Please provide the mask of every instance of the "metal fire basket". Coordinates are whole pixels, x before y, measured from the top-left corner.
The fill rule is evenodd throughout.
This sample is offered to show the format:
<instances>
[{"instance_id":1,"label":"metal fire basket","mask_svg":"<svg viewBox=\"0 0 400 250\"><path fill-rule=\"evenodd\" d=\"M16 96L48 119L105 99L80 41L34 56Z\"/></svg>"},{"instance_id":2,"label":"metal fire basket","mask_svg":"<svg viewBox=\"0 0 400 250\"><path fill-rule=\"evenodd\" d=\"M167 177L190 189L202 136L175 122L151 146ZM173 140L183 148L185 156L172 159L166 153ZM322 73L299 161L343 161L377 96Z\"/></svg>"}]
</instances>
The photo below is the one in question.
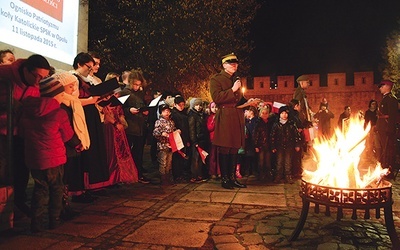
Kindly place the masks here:
<instances>
[{"instance_id":1,"label":"metal fire basket","mask_svg":"<svg viewBox=\"0 0 400 250\"><path fill-rule=\"evenodd\" d=\"M300 218L296 227L288 241L293 241L297 239L304 226L308 213L311 202L315 204L314 211L318 214L320 210L320 205L326 206L325 215L330 217L330 207L337 207L337 220L340 221L343 217L343 209L352 209L352 214L351 218L356 221L357 217L357 210L364 210L364 219L370 219L370 210L375 209L375 218L380 219L380 208L384 208L384 217L387 231L392 243L393 249L400 249L400 242L396 233L393 219L392 206L393 202L392 197L392 183L382 180L382 187L374 188L354 189L323 186L307 182L302 180L301 185L301 189L299 193L303 203Z\"/></svg>"}]
</instances>

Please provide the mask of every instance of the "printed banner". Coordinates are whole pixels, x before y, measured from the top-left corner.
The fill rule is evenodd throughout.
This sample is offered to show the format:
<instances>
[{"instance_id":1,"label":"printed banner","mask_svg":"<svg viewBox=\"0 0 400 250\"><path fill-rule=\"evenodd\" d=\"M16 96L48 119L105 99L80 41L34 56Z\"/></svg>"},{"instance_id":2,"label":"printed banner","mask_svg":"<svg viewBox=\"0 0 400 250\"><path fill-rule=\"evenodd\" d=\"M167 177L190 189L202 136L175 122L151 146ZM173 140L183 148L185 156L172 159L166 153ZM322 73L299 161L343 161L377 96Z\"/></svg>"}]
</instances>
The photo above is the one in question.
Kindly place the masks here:
<instances>
[{"instance_id":1,"label":"printed banner","mask_svg":"<svg viewBox=\"0 0 400 250\"><path fill-rule=\"evenodd\" d=\"M34 0L20 0L23 2L44 13L56 19L61 22L63 21L63 0L44 1Z\"/></svg>"}]
</instances>

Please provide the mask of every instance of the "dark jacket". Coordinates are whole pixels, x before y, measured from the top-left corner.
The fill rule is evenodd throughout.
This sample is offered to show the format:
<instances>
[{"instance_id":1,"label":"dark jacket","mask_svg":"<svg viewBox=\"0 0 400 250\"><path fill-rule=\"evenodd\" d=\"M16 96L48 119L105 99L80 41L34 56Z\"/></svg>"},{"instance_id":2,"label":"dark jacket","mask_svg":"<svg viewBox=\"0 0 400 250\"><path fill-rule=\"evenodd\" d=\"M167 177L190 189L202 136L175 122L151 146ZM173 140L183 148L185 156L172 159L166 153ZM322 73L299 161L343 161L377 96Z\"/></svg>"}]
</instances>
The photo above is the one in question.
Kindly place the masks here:
<instances>
[{"instance_id":1,"label":"dark jacket","mask_svg":"<svg viewBox=\"0 0 400 250\"><path fill-rule=\"evenodd\" d=\"M371 127L374 127L376 125L378 117L377 114L378 109L377 111L377 109L374 111L372 111L369 109L365 111L365 117L364 115L365 120L364 125L364 130L367 127L368 123L371 123Z\"/></svg>"},{"instance_id":2,"label":"dark jacket","mask_svg":"<svg viewBox=\"0 0 400 250\"><path fill-rule=\"evenodd\" d=\"M334 117L334 114L329 110L325 109L327 110L319 110L319 112L314 115L314 119L315 118L319 120L319 129L321 132L321 134L329 137L331 134L331 119L335 118Z\"/></svg>"},{"instance_id":3,"label":"dark jacket","mask_svg":"<svg viewBox=\"0 0 400 250\"><path fill-rule=\"evenodd\" d=\"M282 150L293 149L296 147L300 147L301 143L301 137L296 126L292 121L288 120L285 124L283 124L279 121L275 122L272 128L271 135L271 149Z\"/></svg>"},{"instance_id":4,"label":"dark jacket","mask_svg":"<svg viewBox=\"0 0 400 250\"><path fill-rule=\"evenodd\" d=\"M180 111L174 107L171 111L171 119L174 121L176 129L180 129L181 130L181 134L180 135L185 146L186 147L190 146L190 140L189 127L189 123L188 116L186 110Z\"/></svg>"},{"instance_id":5,"label":"dark jacket","mask_svg":"<svg viewBox=\"0 0 400 250\"><path fill-rule=\"evenodd\" d=\"M208 130L206 126L206 122L204 118L204 114L193 109L190 109L188 114L189 130L190 139L191 145L198 145L202 148L206 150L208 148L209 142L209 137Z\"/></svg>"},{"instance_id":6,"label":"dark jacket","mask_svg":"<svg viewBox=\"0 0 400 250\"><path fill-rule=\"evenodd\" d=\"M70 141L69 141L66 143L65 144L66 149L67 157L75 157L81 154L77 152L75 147L81 143L80 139L78 137L74 131L74 134ZM62 103L60 106L61 109L65 110L68 116L69 121L72 128L73 128L73 113L72 108L69 107Z\"/></svg>"},{"instance_id":7,"label":"dark jacket","mask_svg":"<svg viewBox=\"0 0 400 250\"><path fill-rule=\"evenodd\" d=\"M376 126L378 132L383 135L391 136L395 136L396 132L396 125L398 113L398 102L396 98L390 93L384 95L383 98L379 104L378 118Z\"/></svg>"},{"instance_id":8,"label":"dark jacket","mask_svg":"<svg viewBox=\"0 0 400 250\"><path fill-rule=\"evenodd\" d=\"M136 114L132 114L129 110L132 108L142 108L147 106L144 100L144 92L139 90L140 91L133 91L131 88L127 87L121 92L121 97L128 94L130 95L126 102L124 103L123 107L124 113L128 126L125 131L128 134L136 136L145 136L147 129L147 116L140 112Z\"/></svg>"},{"instance_id":9,"label":"dark jacket","mask_svg":"<svg viewBox=\"0 0 400 250\"><path fill-rule=\"evenodd\" d=\"M250 120L251 119L245 119L245 136L246 134L245 143L245 151L247 156L254 156L255 154L254 134L255 130L256 127L259 122L259 118L258 117L254 117Z\"/></svg>"},{"instance_id":10,"label":"dark jacket","mask_svg":"<svg viewBox=\"0 0 400 250\"><path fill-rule=\"evenodd\" d=\"M262 147L269 149L271 148L270 133L272 128L273 122L274 121L270 119L266 122L262 119L260 119L255 128L254 135L254 144L255 148L264 148Z\"/></svg>"},{"instance_id":11,"label":"dark jacket","mask_svg":"<svg viewBox=\"0 0 400 250\"><path fill-rule=\"evenodd\" d=\"M77 146L80 142L74 142L70 140L73 138L74 132L69 121L67 113L62 108L61 110L60 105L54 98L42 98L28 97L23 103L23 110L20 123L20 134L25 140L25 162L29 168L42 170L60 166L61 165L66 163L66 149L64 145L65 142L71 143L72 146Z\"/></svg>"}]
</instances>

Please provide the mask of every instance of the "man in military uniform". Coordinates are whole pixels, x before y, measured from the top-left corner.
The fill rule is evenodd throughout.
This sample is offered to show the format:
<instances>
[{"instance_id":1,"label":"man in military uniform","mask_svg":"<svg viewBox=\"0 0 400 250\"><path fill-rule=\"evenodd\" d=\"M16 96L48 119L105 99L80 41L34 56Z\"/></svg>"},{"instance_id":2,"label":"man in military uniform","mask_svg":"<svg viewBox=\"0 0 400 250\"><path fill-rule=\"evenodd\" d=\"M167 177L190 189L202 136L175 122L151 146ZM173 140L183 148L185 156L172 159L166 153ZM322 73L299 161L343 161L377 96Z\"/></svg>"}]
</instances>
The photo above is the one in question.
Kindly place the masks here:
<instances>
[{"instance_id":1,"label":"man in military uniform","mask_svg":"<svg viewBox=\"0 0 400 250\"><path fill-rule=\"evenodd\" d=\"M379 85L379 89L383 97L379 105L378 114L378 119L376 125L378 136L377 150L378 158L383 168L388 168L393 167L394 163L396 138L396 121L398 113L398 101L391 93L392 88L394 83L388 80L382 80Z\"/></svg>"},{"instance_id":2,"label":"man in military uniform","mask_svg":"<svg viewBox=\"0 0 400 250\"><path fill-rule=\"evenodd\" d=\"M308 88L309 84L309 77L305 75L300 75L296 80L298 84L298 86L295 91L293 97L293 99L299 100L300 104L299 117L305 128L310 127L313 114L312 113L308 105L307 98L305 90Z\"/></svg>"},{"instance_id":3,"label":"man in military uniform","mask_svg":"<svg viewBox=\"0 0 400 250\"><path fill-rule=\"evenodd\" d=\"M219 159L222 181L222 187L228 189L232 189L235 187L243 188L247 186L236 181L235 172L238 150L245 145L245 130L244 125L245 123L243 110L236 107L245 102L245 100L242 95L240 78L235 75L238 68L238 60L235 54L231 53L222 57L222 63L223 69L211 78L210 87L210 93L213 100L219 107L215 119L215 133L213 141L213 144L217 146L219 150Z\"/></svg>"}]
</instances>

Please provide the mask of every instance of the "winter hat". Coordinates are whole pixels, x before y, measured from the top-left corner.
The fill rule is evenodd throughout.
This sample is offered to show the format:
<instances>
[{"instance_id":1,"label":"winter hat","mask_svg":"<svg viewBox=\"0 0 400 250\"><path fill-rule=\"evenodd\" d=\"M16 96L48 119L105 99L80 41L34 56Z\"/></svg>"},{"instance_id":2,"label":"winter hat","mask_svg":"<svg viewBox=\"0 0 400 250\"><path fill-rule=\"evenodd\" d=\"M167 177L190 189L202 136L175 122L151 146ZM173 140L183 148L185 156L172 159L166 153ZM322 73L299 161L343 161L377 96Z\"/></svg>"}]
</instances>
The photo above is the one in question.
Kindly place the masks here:
<instances>
[{"instance_id":1,"label":"winter hat","mask_svg":"<svg viewBox=\"0 0 400 250\"><path fill-rule=\"evenodd\" d=\"M289 107L287 106L281 106L279 109L279 115L283 112L289 113Z\"/></svg>"},{"instance_id":2,"label":"winter hat","mask_svg":"<svg viewBox=\"0 0 400 250\"><path fill-rule=\"evenodd\" d=\"M74 84L74 85L78 86L78 80L76 76L69 72L61 72L63 73L58 73L52 76L53 77L57 80L64 86L66 86L70 84Z\"/></svg>"},{"instance_id":3,"label":"winter hat","mask_svg":"<svg viewBox=\"0 0 400 250\"><path fill-rule=\"evenodd\" d=\"M53 77L49 77L44 79L39 82L39 88L41 97L53 97L63 92L64 91L64 87L60 82L59 80Z\"/></svg>"},{"instance_id":4,"label":"winter hat","mask_svg":"<svg viewBox=\"0 0 400 250\"><path fill-rule=\"evenodd\" d=\"M161 114L164 110L169 109L170 109L169 105L167 104L163 104L159 106L159 113Z\"/></svg>"},{"instance_id":5,"label":"winter hat","mask_svg":"<svg viewBox=\"0 0 400 250\"><path fill-rule=\"evenodd\" d=\"M182 96L178 95L176 97L175 95L174 102L176 104L178 104L182 102L185 102L184 98Z\"/></svg>"},{"instance_id":6,"label":"winter hat","mask_svg":"<svg viewBox=\"0 0 400 250\"><path fill-rule=\"evenodd\" d=\"M174 107L174 97L168 97L164 100L165 104L166 104L170 107Z\"/></svg>"},{"instance_id":7,"label":"winter hat","mask_svg":"<svg viewBox=\"0 0 400 250\"><path fill-rule=\"evenodd\" d=\"M190 107L191 109L195 107L197 105L202 105L203 102L201 98L194 98L190 100Z\"/></svg>"}]
</instances>

